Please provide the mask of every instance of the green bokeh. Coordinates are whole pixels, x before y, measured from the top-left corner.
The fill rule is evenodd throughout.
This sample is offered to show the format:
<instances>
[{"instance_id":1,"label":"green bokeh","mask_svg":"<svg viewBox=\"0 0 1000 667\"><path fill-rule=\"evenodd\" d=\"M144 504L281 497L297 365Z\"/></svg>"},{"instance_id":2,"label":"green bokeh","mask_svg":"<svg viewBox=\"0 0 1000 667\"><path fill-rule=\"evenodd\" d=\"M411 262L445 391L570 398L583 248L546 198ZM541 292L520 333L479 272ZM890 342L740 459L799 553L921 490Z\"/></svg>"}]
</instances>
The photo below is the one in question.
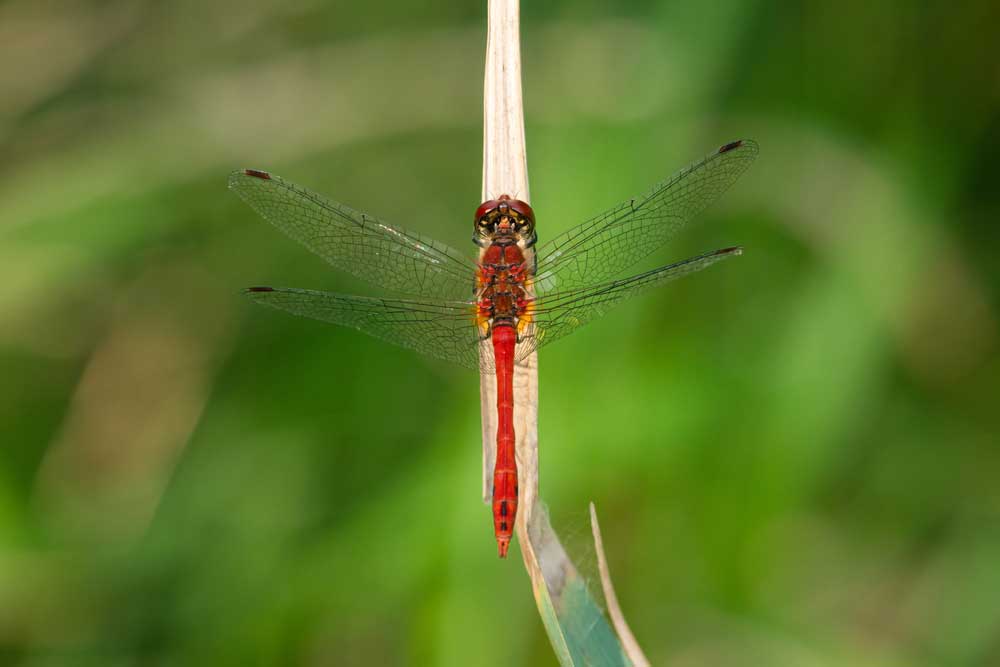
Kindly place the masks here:
<instances>
[{"instance_id":1,"label":"green bokeh","mask_svg":"<svg viewBox=\"0 0 1000 667\"><path fill-rule=\"evenodd\" d=\"M0 5L0 428L0 665L555 665L519 558L497 561L488 508L481 503L478 387L475 376L348 331L250 307L239 288L260 283L372 294L275 231L224 187L233 167L263 167L353 206L470 251L471 215L479 201L485 3L160 2L14 0ZM728 245L744 245L745 255L634 301L540 354L541 489L561 536L585 543L588 501L596 502L620 599L635 634L655 665L988 665L1000 663L1000 266L998 4L987 0L960 2L527 3L523 10L524 87L532 197L542 240L643 189L728 140L751 136L762 145L759 160L722 201L640 269Z\"/></svg>"}]
</instances>

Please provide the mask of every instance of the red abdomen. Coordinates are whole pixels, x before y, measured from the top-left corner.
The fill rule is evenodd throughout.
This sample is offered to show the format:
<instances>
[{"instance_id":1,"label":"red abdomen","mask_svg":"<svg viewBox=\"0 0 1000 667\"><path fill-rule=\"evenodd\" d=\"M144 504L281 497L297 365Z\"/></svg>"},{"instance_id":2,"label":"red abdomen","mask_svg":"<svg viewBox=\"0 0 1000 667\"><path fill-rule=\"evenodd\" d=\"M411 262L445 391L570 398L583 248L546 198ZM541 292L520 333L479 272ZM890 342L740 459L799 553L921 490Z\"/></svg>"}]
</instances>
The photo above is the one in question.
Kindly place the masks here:
<instances>
[{"instance_id":1,"label":"red abdomen","mask_svg":"<svg viewBox=\"0 0 1000 667\"><path fill-rule=\"evenodd\" d=\"M493 517L499 556L505 558L516 518L518 498L518 479L515 452L515 436L513 424L513 372L516 335L514 326L495 326L492 332L497 384L497 443L493 485Z\"/></svg>"}]
</instances>

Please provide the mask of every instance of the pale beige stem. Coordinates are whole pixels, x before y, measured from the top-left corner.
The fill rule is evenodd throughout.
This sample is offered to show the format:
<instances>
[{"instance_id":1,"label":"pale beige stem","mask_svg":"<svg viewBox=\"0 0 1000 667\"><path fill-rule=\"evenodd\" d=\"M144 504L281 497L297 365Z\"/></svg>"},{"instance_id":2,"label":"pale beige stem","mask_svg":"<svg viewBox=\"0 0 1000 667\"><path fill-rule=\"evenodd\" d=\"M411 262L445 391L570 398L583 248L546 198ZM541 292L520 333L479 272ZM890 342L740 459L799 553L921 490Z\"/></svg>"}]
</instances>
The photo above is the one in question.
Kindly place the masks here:
<instances>
[{"instance_id":1,"label":"pale beige stem","mask_svg":"<svg viewBox=\"0 0 1000 667\"><path fill-rule=\"evenodd\" d=\"M514 424L519 482L519 508L515 528L524 563L529 574L541 617L561 665L581 664L574 655L589 654L587 637L578 635L578 623L563 624L561 616L587 617L587 628L604 621L588 594L582 594L588 602L581 602L577 592L586 587L552 528L544 508L538 501L538 390L537 355L533 353L514 367ZM484 152L482 201L506 195L530 202L527 171L521 85L519 16L518 0L489 0L489 19L484 94ZM492 501L492 472L496 455L496 379L493 373L482 373L481 378L481 396L483 455L483 494L486 504ZM621 627L628 633L612 651L637 666L649 665L626 626L614 600L615 626L621 636ZM486 340L483 351L484 358L492 358L491 344ZM525 258L533 262L532 250L528 250ZM563 603L564 593L575 602ZM585 658L585 664L599 664ZM595 655L600 655L601 646L597 646ZM603 562L603 549L597 546ZM528 285L529 296L534 290Z\"/></svg>"},{"instance_id":2,"label":"pale beige stem","mask_svg":"<svg viewBox=\"0 0 1000 667\"><path fill-rule=\"evenodd\" d=\"M482 201L506 194L530 203L527 170L521 85L519 18L518 0L490 0L484 92L484 151ZM537 360L534 354L514 368L514 420L520 493L517 529L522 548L526 540L522 529L532 513L537 495ZM492 495L492 471L495 459L496 419L496 380L494 374L484 373L481 377L481 394L483 453L483 501L490 503ZM487 359L492 355L492 349L483 349Z\"/></svg>"}]
</instances>

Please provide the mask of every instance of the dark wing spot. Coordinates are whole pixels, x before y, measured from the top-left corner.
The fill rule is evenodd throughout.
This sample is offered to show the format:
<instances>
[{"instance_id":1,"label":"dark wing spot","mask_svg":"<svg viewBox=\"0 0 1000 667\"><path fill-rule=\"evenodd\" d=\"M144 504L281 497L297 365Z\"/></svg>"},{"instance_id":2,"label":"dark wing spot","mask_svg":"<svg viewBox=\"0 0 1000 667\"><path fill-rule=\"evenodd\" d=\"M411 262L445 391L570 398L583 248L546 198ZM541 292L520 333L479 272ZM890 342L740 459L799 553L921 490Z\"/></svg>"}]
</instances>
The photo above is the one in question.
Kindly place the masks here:
<instances>
[{"instance_id":1,"label":"dark wing spot","mask_svg":"<svg viewBox=\"0 0 1000 667\"><path fill-rule=\"evenodd\" d=\"M275 291L274 288L265 286L261 286L257 287L253 287L247 288L247 292L271 292Z\"/></svg>"},{"instance_id":2,"label":"dark wing spot","mask_svg":"<svg viewBox=\"0 0 1000 667\"><path fill-rule=\"evenodd\" d=\"M743 248L738 246L736 247L730 247L722 249L715 251L714 255L742 255Z\"/></svg>"},{"instance_id":3,"label":"dark wing spot","mask_svg":"<svg viewBox=\"0 0 1000 667\"><path fill-rule=\"evenodd\" d=\"M265 180L270 180L271 176L268 172L254 169L245 169L243 173L248 176L259 178Z\"/></svg>"},{"instance_id":4,"label":"dark wing spot","mask_svg":"<svg viewBox=\"0 0 1000 667\"><path fill-rule=\"evenodd\" d=\"M717 153L720 154L736 149L743 145L743 140L738 140L726 144L718 149Z\"/></svg>"}]
</instances>

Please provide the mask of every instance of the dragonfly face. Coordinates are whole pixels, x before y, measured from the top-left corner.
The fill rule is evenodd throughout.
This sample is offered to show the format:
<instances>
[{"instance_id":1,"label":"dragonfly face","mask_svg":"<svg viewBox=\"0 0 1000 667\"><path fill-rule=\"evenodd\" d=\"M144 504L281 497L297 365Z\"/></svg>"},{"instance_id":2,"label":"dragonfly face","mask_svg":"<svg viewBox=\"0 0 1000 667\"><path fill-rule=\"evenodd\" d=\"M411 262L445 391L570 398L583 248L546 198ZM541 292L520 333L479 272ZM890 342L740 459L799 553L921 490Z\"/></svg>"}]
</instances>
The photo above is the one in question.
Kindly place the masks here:
<instances>
[{"instance_id":1,"label":"dragonfly face","mask_svg":"<svg viewBox=\"0 0 1000 667\"><path fill-rule=\"evenodd\" d=\"M485 202L477 209L473 241L481 247L486 247L495 242L503 244L517 244L524 248L531 247L537 239L535 228L534 214L532 208L525 202L503 195L498 199Z\"/></svg>"}]
</instances>

